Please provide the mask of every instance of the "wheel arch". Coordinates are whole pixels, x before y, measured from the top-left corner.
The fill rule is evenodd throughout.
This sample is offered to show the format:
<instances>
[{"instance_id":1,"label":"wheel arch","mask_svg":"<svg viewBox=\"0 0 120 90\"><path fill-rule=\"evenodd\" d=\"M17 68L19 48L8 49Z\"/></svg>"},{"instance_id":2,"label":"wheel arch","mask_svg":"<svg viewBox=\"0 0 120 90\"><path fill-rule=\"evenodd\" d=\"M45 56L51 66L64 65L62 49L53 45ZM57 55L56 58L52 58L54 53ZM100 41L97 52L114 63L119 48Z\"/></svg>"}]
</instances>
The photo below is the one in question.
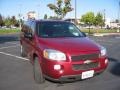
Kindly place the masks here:
<instances>
[{"instance_id":1,"label":"wheel arch","mask_svg":"<svg viewBox=\"0 0 120 90\"><path fill-rule=\"evenodd\" d=\"M40 61L41 57L42 56L38 55L39 54L34 52L32 58L32 62L33 64L36 57L39 59L39 63L41 63L41 59Z\"/></svg>"}]
</instances>

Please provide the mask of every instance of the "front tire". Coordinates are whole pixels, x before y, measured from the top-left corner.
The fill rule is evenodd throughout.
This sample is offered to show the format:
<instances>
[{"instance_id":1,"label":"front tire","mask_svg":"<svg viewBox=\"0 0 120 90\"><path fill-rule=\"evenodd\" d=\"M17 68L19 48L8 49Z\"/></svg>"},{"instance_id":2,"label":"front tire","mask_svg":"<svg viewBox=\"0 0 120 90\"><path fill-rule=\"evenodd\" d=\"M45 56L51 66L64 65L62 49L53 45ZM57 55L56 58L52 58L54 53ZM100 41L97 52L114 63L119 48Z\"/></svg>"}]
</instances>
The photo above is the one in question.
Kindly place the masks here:
<instances>
[{"instance_id":1,"label":"front tire","mask_svg":"<svg viewBox=\"0 0 120 90\"><path fill-rule=\"evenodd\" d=\"M21 45L20 48L21 55L22 57L26 57L28 55L26 55L24 47Z\"/></svg>"},{"instance_id":2,"label":"front tire","mask_svg":"<svg viewBox=\"0 0 120 90\"><path fill-rule=\"evenodd\" d=\"M34 81L35 79L36 83L41 84L45 82L45 80L43 76L42 70L40 66L40 64L37 57L36 57L34 61L33 69L34 77Z\"/></svg>"}]
</instances>

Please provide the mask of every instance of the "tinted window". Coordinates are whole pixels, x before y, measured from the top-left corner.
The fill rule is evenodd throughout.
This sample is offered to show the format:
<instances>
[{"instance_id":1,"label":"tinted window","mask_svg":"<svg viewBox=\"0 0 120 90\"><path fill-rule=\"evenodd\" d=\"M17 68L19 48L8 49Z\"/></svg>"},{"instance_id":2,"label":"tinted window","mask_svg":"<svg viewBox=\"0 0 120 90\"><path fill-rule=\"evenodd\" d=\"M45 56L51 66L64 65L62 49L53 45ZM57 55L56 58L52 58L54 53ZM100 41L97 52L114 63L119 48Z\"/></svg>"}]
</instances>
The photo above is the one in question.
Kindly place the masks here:
<instances>
[{"instance_id":1,"label":"tinted window","mask_svg":"<svg viewBox=\"0 0 120 90\"><path fill-rule=\"evenodd\" d=\"M65 22L43 22L39 24L38 25L38 35L41 37L45 37L50 38L54 37L52 38L57 37L83 37L84 36L80 31L74 24Z\"/></svg>"},{"instance_id":2,"label":"tinted window","mask_svg":"<svg viewBox=\"0 0 120 90\"><path fill-rule=\"evenodd\" d=\"M35 31L35 23L33 21L30 25L32 32L33 34Z\"/></svg>"}]
</instances>

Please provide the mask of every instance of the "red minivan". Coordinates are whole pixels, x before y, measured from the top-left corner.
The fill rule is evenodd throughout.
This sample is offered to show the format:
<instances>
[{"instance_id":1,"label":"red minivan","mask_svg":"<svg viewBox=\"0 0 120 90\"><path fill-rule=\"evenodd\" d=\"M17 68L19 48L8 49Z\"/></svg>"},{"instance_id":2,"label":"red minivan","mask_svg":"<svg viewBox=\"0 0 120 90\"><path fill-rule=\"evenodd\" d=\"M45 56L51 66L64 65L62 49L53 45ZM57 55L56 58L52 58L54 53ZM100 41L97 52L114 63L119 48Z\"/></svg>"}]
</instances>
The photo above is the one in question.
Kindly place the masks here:
<instances>
[{"instance_id":1,"label":"red minivan","mask_svg":"<svg viewBox=\"0 0 120 90\"><path fill-rule=\"evenodd\" d=\"M85 79L92 77L99 73L103 72L106 68L108 64L108 61L106 53L106 49L98 44L91 40L72 23L64 21L52 20L29 20L24 23L24 24L21 31L20 37L21 51L21 55L25 57L26 56L28 57L33 65L33 68L34 78L37 83L43 83L45 80L45 78L50 80L62 82L66 82L78 80Z\"/></svg>"}]
</instances>

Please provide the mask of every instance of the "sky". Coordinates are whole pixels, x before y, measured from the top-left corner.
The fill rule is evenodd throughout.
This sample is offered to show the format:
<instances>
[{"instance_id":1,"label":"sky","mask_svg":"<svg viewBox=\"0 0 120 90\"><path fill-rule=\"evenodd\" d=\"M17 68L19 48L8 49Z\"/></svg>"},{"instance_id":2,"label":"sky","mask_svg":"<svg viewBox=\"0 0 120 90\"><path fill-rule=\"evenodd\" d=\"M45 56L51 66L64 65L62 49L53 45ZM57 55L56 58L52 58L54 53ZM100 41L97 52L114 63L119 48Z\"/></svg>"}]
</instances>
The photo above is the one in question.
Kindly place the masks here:
<instances>
[{"instance_id":1,"label":"sky","mask_svg":"<svg viewBox=\"0 0 120 90\"><path fill-rule=\"evenodd\" d=\"M47 4L52 3L54 4L56 1L57 0L0 0L0 14L5 17L10 16L14 16L18 17L19 12L21 15L22 13L22 17L26 17L28 12L30 11L34 11L38 14L39 14L40 19L42 19L46 13L49 16L54 16L54 12L50 10L47 6ZM95 13L96 14L98 12L104 13L105 10L105 17L110 19L113 20L118 18L119 16L118 17L119 7L119 0L77 0L75 1L77 1L77 18L79 18L84 14L90 11ZM65 17L66 18L74 18L75 16L75 11L73 10L73 11L68 13ZM71 2L73 8L75 7L75 3L74 2L75 0L70 0L72 1Z\"/></svg>"}]
</instances>

